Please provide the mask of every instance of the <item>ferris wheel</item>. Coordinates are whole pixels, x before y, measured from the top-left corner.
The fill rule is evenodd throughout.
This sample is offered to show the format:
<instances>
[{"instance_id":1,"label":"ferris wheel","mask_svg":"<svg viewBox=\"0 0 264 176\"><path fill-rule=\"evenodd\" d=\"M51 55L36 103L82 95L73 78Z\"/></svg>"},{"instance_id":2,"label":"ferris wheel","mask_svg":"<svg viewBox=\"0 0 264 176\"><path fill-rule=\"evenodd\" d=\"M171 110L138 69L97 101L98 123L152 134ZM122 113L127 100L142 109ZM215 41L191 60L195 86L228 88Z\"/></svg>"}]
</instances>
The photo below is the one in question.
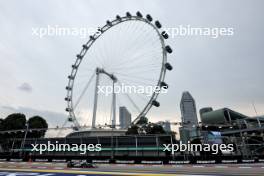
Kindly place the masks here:
<instances>
[{"instance_id":1,"label":"ferris wheel","mask_svg":"<svg viewBox=\"0 0 264 176\"><path fill-rule=\"evenodd\" d=\"M110 122L115 128L117 113L116 107L126 107L133 119L135 125L140 119L145 118L147 114L153 106L159 107L160 103L157 100L160 91L154 91L150 88L168 89L168 85L165 81L165 75L167 70L172 70L171 64L167 62L167 54L173 53L171 47L165 44L165 40L170 36L163 30L160 22L154 20L149 14L145 17L138 11L135 16L127 12L125 16L119 16L118 14L114 20L107 20L106 24L95 32L82 47L81 51L77 55L70 74L68 77L68 85L66 86L67 94L66 98L67 106L66 110L69 114L68 120L74 123L76 130L80 130L81 124L89 124L92 120L91 127L96 128L101 124ZM131 91L123 91L124 87Z\"/></svg>"}]
</instances>

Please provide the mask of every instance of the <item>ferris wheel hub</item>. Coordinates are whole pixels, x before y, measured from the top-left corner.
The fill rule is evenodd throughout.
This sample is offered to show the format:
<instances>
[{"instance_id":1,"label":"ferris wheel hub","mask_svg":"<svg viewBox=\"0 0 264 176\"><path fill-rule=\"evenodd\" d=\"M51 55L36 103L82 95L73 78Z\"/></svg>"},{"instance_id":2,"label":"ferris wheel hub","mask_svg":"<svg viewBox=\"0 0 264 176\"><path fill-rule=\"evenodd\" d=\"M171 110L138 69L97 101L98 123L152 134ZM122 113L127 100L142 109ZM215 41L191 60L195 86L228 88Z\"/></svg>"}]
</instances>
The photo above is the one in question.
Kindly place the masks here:
<instances>
[{"instance_id":1,"label":"ferris wheel hub","mask_svg":"<svg viewBox=\"0 0 264 176\"><path fill-rule=\"evenodd\" d=\"M112 82L117 82L117 77L113 74L110 73L106 71L102 68L97 67L96 69L96 73L97 75L101 73L106 75L110 77L108 78L110 78L114 81Z\"/></svg>"}]
</instances>

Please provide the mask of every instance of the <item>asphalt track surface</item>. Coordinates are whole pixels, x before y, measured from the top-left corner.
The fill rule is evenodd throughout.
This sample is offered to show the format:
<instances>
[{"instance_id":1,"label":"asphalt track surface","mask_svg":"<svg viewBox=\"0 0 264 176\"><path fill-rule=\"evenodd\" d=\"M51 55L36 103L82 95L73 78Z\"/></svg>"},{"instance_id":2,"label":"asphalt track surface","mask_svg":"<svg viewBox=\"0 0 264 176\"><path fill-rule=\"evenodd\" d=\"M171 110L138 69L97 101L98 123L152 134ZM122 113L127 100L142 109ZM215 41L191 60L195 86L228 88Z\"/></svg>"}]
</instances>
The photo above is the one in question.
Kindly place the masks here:
<instances>
[{"instance_id":1,"label":"asphalt track surface","mask_svg":"<svg viewBox=\"0 0 264 176\"><path fill-rule=\"evenodd\" d=\"M113 176L123 175L138 176L162 176L169 175L167 176L188 175L220 175L225 176L234 175L239 176L243 175L254 176L264 176L264 163L254 164L212 164L190 165L144 165L138 164L140 165L117 164L113 165L107 164L100 164L98 168L87 169L73 168L67 168L65 163L32 162L0 162L0 176L59 176L63 175L68 176L100 176L104 175Z\"/></svg>"}]
</instances>

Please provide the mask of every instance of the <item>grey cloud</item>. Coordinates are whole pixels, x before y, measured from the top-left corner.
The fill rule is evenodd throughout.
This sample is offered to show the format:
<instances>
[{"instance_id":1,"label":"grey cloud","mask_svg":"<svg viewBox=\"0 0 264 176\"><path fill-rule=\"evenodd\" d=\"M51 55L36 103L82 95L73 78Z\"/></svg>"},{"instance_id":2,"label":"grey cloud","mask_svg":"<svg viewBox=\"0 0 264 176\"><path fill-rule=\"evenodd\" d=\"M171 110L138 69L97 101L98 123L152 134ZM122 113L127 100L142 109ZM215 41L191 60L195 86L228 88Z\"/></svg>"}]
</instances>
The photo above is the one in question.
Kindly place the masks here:
<instances>
[{"instance_id":1,"label":"grey cloud","mask_svg":"<svg viewBox=\"0 0 264 176\"><path fill-rule=\"evenodd\" d=\"M33 90L32 86L28 83L26 82L22 83L18 88L20 90L24 92L26 92L31 93Z\"/></svg>"}]
</instances>

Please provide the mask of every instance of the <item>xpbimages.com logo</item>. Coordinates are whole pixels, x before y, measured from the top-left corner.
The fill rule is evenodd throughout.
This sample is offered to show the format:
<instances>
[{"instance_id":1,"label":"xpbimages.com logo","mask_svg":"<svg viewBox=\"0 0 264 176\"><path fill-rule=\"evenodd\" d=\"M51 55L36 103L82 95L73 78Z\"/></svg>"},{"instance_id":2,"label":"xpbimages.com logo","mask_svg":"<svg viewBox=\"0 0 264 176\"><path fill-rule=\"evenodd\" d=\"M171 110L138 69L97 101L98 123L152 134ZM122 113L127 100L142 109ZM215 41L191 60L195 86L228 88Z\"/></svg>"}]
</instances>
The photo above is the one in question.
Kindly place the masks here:
<instances>
[{"instance_id":1,"label":"xpbimages.com logo","mask_svg":"<svg viewBox=\"0 0 264 176\"><path fill-rule=\"evenodd\" d=\"M232 144L191 144L189 140L187 144L182 143L182 141L180 141L179 144L163 144L164 149L162 150L164 151L168 151L172 153L173 154L177 152L212 152L212 154L217 154L220 152L233 152L234 150L234 145Z\"/></svg>"},{"instance_id":2,"label":"xpbimages.com logo","mask_svg":"<svg viewBox=\"0 0 264 176\"><path fill-rule=\"evenodd\" d=\"M43 154L43 152L49 152L58 151L65 152L63 151L76 152L80 151L80 154L85 154L90 151L94 151L98 152L102 150L101 145L101 144L65 144L61 144L56 141L55 143L51 143L49 140L47 144L31 144L33 148L32 147L31 152L38 152L41 154Z\"/></svg>"},{"instance_id":3,"label":"xpbimages.com logo","mask_svg":"<svg viewBox=\"0 0 264 176\"><path fill-rule=\"evenodd\" d=\"M184 25L180 25L178 26L172 27L168 27L163 30L165 30L167 34L169 34L172 38L180 36L183 37L191 37L200 36L209 37L215 39L220 37L224 37L233 36L235 32L234 28L232 27L210 27L200 26Z\"/></svg>"},{"instance_id":4,"label":"xpbimages.com logo","mask_svg":"<svg viewBox=\"0 0 264 176\"><path fill-rule=\"evenodd\" d=\"M112 86L98 86L98 92L96 93L100 93L103 94L107 96L114 94L112 93L119 94L143 94L147 96L151 96L154 93L160 94L159 93L163 94L168 92L167 86L159 87L161 86L146 86L136 85L138 86L132 85L126 85L122 83L120 84L122 85L118 85L114 87Z\"/></svg>"},{"instance_id":5,"label":"xpbimages.com logo","mask_svg":"<svg viewBox=\"0 0 264 176\"><path fill-rule=\"evenodd\" d=\"M95 28L96 27L68 27L56 25L47 25L49 26L40 27L36 27L32 28L32 35L37 37L42 38L50 36L56 36L60 37L67 36L77 36L81 38L86 38L91 35L95 34L95 33L100 36L101 32L99 27Z\"/></svg>"}]
</instances>

